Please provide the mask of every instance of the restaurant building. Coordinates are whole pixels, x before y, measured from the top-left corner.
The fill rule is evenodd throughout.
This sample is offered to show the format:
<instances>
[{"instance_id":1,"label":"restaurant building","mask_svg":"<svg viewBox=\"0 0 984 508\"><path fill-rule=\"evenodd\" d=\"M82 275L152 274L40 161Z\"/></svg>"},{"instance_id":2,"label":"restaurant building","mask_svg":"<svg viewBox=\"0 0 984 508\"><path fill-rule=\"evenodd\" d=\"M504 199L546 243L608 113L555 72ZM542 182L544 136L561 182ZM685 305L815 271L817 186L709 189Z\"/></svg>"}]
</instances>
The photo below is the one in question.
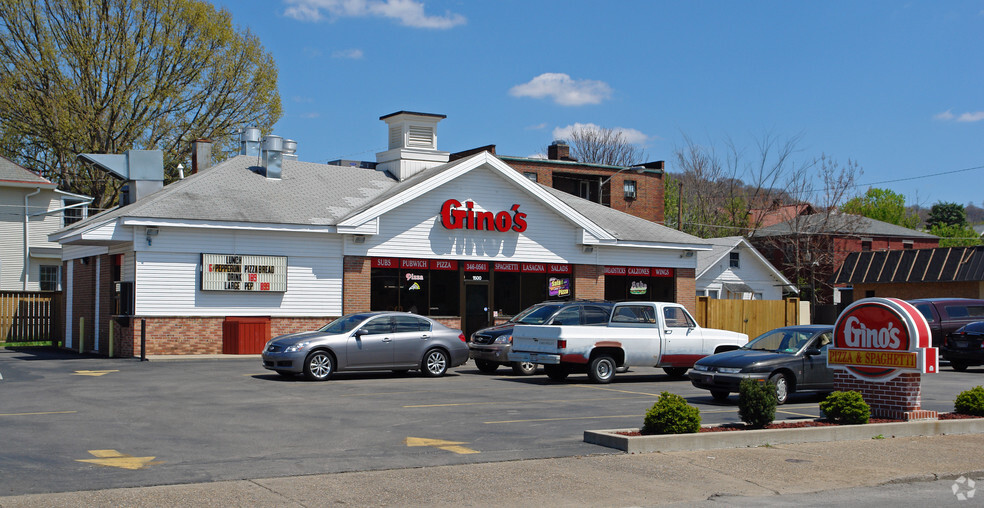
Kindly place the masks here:
<instances>
[{"instance_id":1,"label":"restaurant building","mask_svg":"<svg viewBox=\"0 0 984 508\"><path fill-rule=\"evenodd\" d=\"M695 307L695 252L711 248L701 239L538 183L486 150L449 162L449 153L437 150L436 128L443 115L400 112L382 117L389 130L389 150L377 154L376 164L317 164L296 160L280 137L266 136L261 149L258 133L248 129L243 138L241 154L213 166L204 163L189 177L131 198L132 202L58 231L50 237L63 246L63 285L66 294L65 347L115 356L139 355L142 334L149 354L255 353L270 336L315 328L344 313L372 310L399 310L424 314L468 333L505 319L532 304L549 299L667 300ZM89 155L90 161L111 171L115 162L157 160L154 153L132 151L113 160Z\"/></svg>"}]
</instances>

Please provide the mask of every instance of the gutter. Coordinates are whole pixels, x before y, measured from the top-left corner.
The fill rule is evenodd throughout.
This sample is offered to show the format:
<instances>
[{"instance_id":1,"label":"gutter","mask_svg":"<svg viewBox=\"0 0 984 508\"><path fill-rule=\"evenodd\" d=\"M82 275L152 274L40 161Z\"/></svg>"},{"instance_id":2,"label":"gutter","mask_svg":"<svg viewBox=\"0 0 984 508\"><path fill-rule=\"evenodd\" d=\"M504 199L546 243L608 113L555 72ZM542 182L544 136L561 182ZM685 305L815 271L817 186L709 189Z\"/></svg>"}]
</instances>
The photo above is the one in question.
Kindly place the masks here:
<instances>
[{"instance_id":1,"label":"gutter","mask_svg":"<svg viewBox=\"0 0 984 508\"><path fill-rule=\"evenodd\" d=\"M35 191L24 196L24 243L23 247L24 255L23 278L23 290L28 291L28 286L30 267L29 244L29 219L30 215L29 210L29 198L36 195L40 194L41 188L37 187Z\"/></svg>"}]
</instances>

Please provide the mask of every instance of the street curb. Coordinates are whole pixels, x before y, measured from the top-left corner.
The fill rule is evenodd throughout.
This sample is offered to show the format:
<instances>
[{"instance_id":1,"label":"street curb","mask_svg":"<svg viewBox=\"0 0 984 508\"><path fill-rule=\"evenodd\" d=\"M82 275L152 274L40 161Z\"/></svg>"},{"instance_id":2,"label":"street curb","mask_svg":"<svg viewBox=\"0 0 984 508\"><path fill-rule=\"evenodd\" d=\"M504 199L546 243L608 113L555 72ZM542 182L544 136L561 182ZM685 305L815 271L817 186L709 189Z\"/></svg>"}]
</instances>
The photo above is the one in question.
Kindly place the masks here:
<instances>
[{"instance_id":1,"label":"street curb","mask_svg":"<svg viewBox=\"0 0 984 508\"><path fill-rule=\"evenodd\" d=\"M639 453L751 447L780 444L874 439L879 435L886 438L954 434L984 433L984 418L955 420L935 420L857 425L846 425L785 429L769 429L665 435L630 436L622 435L617 432L635 432L639 429L589 430L584 432L584 442L613 448L630 453Z\"/></svg>"}]
</instances>

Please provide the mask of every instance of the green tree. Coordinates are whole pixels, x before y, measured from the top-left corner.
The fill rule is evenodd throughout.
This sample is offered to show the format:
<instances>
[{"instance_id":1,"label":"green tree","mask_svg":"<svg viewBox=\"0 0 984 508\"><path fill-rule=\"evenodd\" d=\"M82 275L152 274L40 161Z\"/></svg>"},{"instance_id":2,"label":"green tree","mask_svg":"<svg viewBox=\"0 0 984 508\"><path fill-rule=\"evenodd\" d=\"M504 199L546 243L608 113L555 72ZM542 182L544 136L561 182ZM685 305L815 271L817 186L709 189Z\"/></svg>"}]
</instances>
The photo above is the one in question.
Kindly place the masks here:
<instances>
[{"instance_id":1,"label":"green tree","mask_svg":"<svg viewBox=\"0 0 984 508\"><path fill-rule=\"evenodd\" d=\"M937 226L950 226L967 227L966 213L963 205L949 202L938 202L932 206L926 222L927 227L931 229Z\"/></svg>"},{"instance_id":2,"label":"green tree","mask_svg":"<svg viewBox=\"0 0 984 508\"><path fill-rule=\"evenodd\" d=\"M21 164L37 170L67 191L93 196L97 207L110 207L116 200L120 185L98 169L87 167L75 160L78 153L120 153L129 149L163 149L168 179L174 179L178 162L186 161L189 141L199 138L213 139L217 150L231 148L237 126L249 124L268 130L282 114L275 63L254 35L233 25L230 13L202 0L0 0L0 152Z\"/></svg>"},{"instance_id":3,"label":"green tree","mask_svg":"<svg viewBox=\"0 0 984 508\"><path fill-rule=\"evenodd\" d=\"M930 233L940 237L939 247L954 247L982 245L981 238L970 226L947 225L939 224L929 229Z\"/></svg>"},{"instance_id":4,"label":"green tree","mask_svg":"<svg viewBox=\"0 0 984 508\"><path fill-rule=\"evenodd\" d=\"M860 215L873 219L911 229L919 228L920 220L918 215L910 213L906 209L904 196L888 189L870 188L864 195L853 198L849 200L841 206L841 211L849 214Z\"/></svg>"}]
</instances>

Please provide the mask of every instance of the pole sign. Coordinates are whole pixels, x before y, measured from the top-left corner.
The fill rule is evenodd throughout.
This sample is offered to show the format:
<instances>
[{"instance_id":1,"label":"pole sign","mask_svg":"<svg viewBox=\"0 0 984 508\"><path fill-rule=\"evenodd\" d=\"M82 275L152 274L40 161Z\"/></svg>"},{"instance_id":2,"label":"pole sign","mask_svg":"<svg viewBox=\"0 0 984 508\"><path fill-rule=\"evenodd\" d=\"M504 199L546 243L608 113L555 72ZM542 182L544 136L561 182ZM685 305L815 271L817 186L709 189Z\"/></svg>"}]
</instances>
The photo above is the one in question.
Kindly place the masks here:
<instances>
[{"instance_id":1,"label":"pole sign","mask_svg":"<svg viewBox=\"0 0 984 508\"><path fill-rule=\"evenodd\" d=\"M844 370L861 380L880 382L889 381L904 372L934 373L938 371L937 349L931 346L931 333L925 317L913 306L905 301L893 298L866 298L853 303L844 310L837 319L833 331L833 341L827 352L827 363L830 368Z\"/></svg>"}]
</instances>

